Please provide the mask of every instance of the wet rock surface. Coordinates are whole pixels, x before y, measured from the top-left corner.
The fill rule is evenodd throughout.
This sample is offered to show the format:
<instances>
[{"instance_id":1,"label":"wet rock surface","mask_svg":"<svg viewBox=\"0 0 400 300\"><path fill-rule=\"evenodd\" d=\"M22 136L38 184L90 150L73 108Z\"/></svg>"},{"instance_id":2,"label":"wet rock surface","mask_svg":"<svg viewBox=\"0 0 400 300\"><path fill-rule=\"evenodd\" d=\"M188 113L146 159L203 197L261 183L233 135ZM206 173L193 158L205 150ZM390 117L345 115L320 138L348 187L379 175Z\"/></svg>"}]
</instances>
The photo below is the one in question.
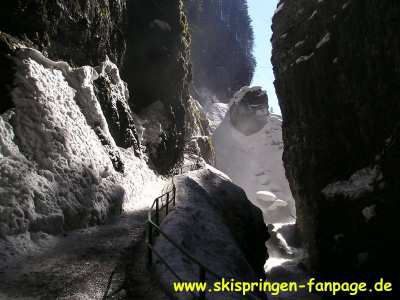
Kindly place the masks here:
<instances>
[{"instance_id":1,"label":"wet rock surface","mask_svg":"<svg viewBox=\"0 0 400 300\"><path fill-rule=\"evenodd\" d=\"M98 1L86 0L74 0L66 2L37 0L38 1L6 0L1 3L0 22L0 30L26 41L33 43L41 51L48 54L51 59L61 59L75 65L97 65L108 55L112 61L121 66L126 47L124 36L126 21L126 1L116 1L102 0Z\"/></svg>"},{"instance_id":2,"label":"wet rock surface","mask_svg":"<svg viewBox=\"0 0 400 300\"><path fill-rule=\"evenodd\" d=\"M225 278L234 278L239 281L257 281L265 276L263 266L268 255L265 243L269 238L268 230L263 220L261 211L250 202L243 190L231 182L227 176L210 167L196 171L190 172L185 176L176 177L174 181L177 189L177 206L163 221L161 228L172 239L212 271ZM154 247L181 277L188 281L198 281L198 265L190 260L161 236L156 239ZM156 259L156 271L160 275L162 284L167 290L171 290L171 283L177 279ZM219 299L223 296L227 299L243 299L242 295L234 293L207 294L207 299ZM210 284L217 279L212 274L207 274L207 279ZM178 299L187 299L188 294L177 294ZM263 300L265 295L260 295Z\"/></svg>"},{"instance_id":3,"label":"wet rock surface","mask_svg":"<svg viewBox=\"0 0 400 300\"><path fill-rule=\"evenodd\" d=\"M398 170L398 156L392 154L399 150L396 131L400 106L398 101L400 72L398 66L400 62L399 39L396 28L399 21L400 4L390 1L310 1L306 0L290 1L283 0L273 19L273 54L272 61L276 78L275 85L283 115L283 134L285 146L283 157L287 174L296 202L299 227L311 256L311 265L323 270L336 271L353 270L389 271L394 269L389 260L384 258L387 244L397 239L385 232L393 227L393 211L398 211L398 204L393 199L398 191L398 180L394 170ZM368 189L367 193L349 195L348 188L357 190L357 178L363 180ZM333 182L342 182L338 192L328 195L320 192ZM365 174L361 177L358 171L367 167L371 169L384 167L382 174ZM376 204L376 218L372 213Z\"/></svg>"},{"instance_id":4,"label":"wet rock surface","mask_svg":"<svg viewBox=\"0 0 400 300\"><path fill-rule=\"evenodd\" d=\"M170 0L162 2L153 0L149 1L129 1L128 6L129 23L128 21L129 34L127 38L127 54L123 70L123 77L127 82L133 97L130 102L131 108L143 118L151 118L152 111L147 110L149 106L160 101L164 107L164 117L169 121L161 124L163 133L159 143L147 143L150 158L157 171L164 174L168 173L175 164L183 158L183 153L185 133L185 117L189 95L189 82L191 78L189 55L190 35L181 0Z\"/></svg>"}]
</instances>

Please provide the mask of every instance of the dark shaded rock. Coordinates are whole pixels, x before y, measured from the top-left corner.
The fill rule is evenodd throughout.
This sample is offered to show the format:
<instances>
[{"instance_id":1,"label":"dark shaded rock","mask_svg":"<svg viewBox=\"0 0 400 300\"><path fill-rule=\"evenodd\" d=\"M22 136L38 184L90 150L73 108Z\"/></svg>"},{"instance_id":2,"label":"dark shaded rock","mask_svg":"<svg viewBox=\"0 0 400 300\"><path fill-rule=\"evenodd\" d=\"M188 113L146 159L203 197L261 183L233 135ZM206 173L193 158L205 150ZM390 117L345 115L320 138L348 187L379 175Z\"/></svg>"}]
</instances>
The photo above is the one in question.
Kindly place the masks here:
<instances>
[{"instance_id":1,"label":"dark shaded rock","mask_svg":"<svg viewBox=\"0 0 400 300\"><path fill-rule=\"evenodd\" d=\"M193 69L193 81L196 88L200 89L205 88L212 94L217 96L221 101L229 101L233 94L243 86L249 85L253 76L256 64L253 54L253 31L247 5L247 1L241 1L223 0L217 1L207 0L203 1L193 0L184 0L192 37L191 50Z\"/></svg>"},{"instance_id":2,"label":"dark shaded rock","mask_svg":"<svg viewBox=\"0 0 400 300\"><path fill-rule=\"evenodd\" d=\"M310 253L312 267L331 272L357 269L355 254L375 252L372 257L385 257L389 238L385 237L386 231L394 228L390 216L394 211L399 212L398 205L392 198L398 182L396 171L391 165L398 165L398 155L388 150L383 163L376 163L374 158L386 148L385 141L393 135L400 111L398 96L400 92L400 53L398 29L400 10L399 2L392 1L363 0L319 1L299 0L293 1L280 1L281 9L273 18L273 54L272 61L276 78L275 85L283 116L284 160L286 171L296 203L298 224L307 248ZM372 181L372 186L366 193L350 195L345 192L349 187L354 188L355 178L360 175L357 171L367 167L374 168L376 164L382 170L384 181L389 182L391 187L384 190L379 185L379 176ZM361 210L376 204L377 218L367 226ZM369 262L370 269L385 271L393 269L390 262L384 258L379 266ZM320 191L333 182L342 190L325 197ZM398 149L395 142L391 149Z\"/></svg>"},{"instance_id":3,"label":"dark shaded rock","mask_svg":"<svg viewBox=\"0 0 400 300\"><path fill-rule=\"evenodd\" d=\"M20 40L5 33L0 31L0 68L1 72L0 83L0 93L2 96L0 102L0 114L14 107L11 97L10 92L13 86L14 76L15 70L15 64L13 60L13 57L17 48L24 43Z\"/></svg>"},{"instance_id":4,"label":"dark shaded rock","mask_svg":"<svg viewBox=\"0 0 400 300\"><path fill-rule=\"evenodd\" d=\"M124 164L121 158L118 148L108 139L106 135L100 127L95 127L94 130L97 136L104 147L108 155L109 156L114 168L117 172L124 173Z\"/></svg>"},{"instance_id":5,"label":"dark shaded rock","mask_svg":"<svg viewBox=\"0 0 400 300\"><path fill-rule=\"evenodd\" d=\"M181 0L170 0L166 1L151 0L147 1L132 1L128 2L129 21L128 26L129 30L127 54L124 66L123 77L127 82L130 90L135 96L130 101L130 107L144 119L149 117L140 113L153 103L160 101L164 106L165 117L168 121L168 126L162 128L163 133L158 144L146 145L150 150L149 156L156 170L163 174L168 173L175 164L182 159L185 134L185 110L189 95L188 89L191 78L189 55L190 36L186 19L184 14Z\"/></svg>"},{"instance_id":6,"label":"dark shaded rock","mask_svg":"<svg viewBox=\"0 0 400 300\"><path fill-rule=\"evenodd\" d=\"M60 59L68 62L72 65L97 65L105 59L106 55L119 66L121 66L126 47L124 36L126 21L126 0L118 1L101 0L97 1L87 0L55 1L36 0L32 1L15 0L4 0L0 5L0 30L26 41L31 41L38 50L48 54L48 57L54 60Z\"/></svg>"},{"instance_id":7,"label":"dark shaded rock","mask_svg":"<svg viewBox=\"0 0 400 300\"><path fill-rule=\"evenodd\" d=\"M117 67L108 60L106 62L102 63L98 69L99 74L99 78L94 81L96 95L99 101L107 122L110 132L114 139L116 144L120 147L126 148L133 147L137 156L140 156L140 150L137 132L136 129L132 112L127 101L129 98L129 92L125 83L121 81Z\"/></svg>"},{"instance_id":8,"label":"dark shaded rock","mask_svg":"<svg viewBox=\"0 0 400 300\"><path fill-rule=\"evenodd\" d=\"M284 225L276 231L279 233L283 236L285 240L290 247L300 248L302 245L301 237L300 237L298 229L297 224L288 224Z\"/></svg>"},{"instance_id":9,"label":"dark shaded rock","mask_svg":"<svg viewBox=\"0 0 400 300\"><path fill-rule=\"evenodd\" d=\"M234 278L239 281L257 281L261 278L265 278L264 265L268 255L265 243L268 239L269 235L260 210L248 200L243 190L234 184L226 177L220 173L207 168L192 173L188 176L180 176L175 179L177 200L177 207L162 221L161 228L182 247L211 270L226 278ZM160 238L155 241L155 248L171 265L175 269L180 271L179 276L189 281L198 280L198 265L190 260L164 239ZM164 265L158 264L156 268L162 275L161 281L169 291L171 287L170 281L177 280L166 271ZM207 299L243 299L238 295L218 294L218 296L207 295ZM207 273L207 279L211 282L217 279ZM261 299L265 299L263 294Z\"/></svg>"}]
</instances>

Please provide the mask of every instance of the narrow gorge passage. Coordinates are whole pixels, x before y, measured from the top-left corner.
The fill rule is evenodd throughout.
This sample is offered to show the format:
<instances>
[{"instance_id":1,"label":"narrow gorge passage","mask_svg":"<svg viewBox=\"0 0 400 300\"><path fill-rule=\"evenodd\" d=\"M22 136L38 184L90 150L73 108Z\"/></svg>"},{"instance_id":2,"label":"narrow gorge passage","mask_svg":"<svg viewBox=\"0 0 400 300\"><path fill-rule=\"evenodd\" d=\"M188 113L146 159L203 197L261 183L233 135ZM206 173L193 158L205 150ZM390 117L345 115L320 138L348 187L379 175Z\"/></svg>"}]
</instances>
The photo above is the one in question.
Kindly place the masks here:
<instances>
[{"instance_id":1,"label":"narrow gorge passage","mask_svg":"<svg viewBox=\"0 0 400 300\"><path fill-rule=\"evenodd\" d=\"M50 1L3 0L0 5L0 300L23 300L236 299L399 299L399 272L392 249L399 241L397 216L399 209L400 129L400 52L398 31L400 4L393 0L90 0ZM147 266L146 215L156 199L170 189L173 177L175 204L157 225L165 234L154 235L151 246L159 255ZM297 290L282 289L287 283L294 284ZM185 169L192 164L203 167ZM255 286L268 288L251 291Z\"/></svg>"}]
</instances>

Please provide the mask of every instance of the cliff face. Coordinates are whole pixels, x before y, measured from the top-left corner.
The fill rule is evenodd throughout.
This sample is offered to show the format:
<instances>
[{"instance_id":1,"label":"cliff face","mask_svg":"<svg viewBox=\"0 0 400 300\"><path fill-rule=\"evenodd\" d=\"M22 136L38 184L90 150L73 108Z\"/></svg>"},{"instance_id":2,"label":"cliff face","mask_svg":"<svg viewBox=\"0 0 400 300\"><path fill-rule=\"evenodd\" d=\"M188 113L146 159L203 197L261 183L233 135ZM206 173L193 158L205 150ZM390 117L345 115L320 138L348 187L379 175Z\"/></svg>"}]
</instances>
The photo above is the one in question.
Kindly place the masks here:
<instances>
[{"instance_id":1,"label":"cliff face","mask_svg":"<svg viewBox=\"0 0 400 300\"><path fill-rule=\"evenodd\" d=\"M398 67L400 60L399 39L396 26L399 22L400 5L394 1L372 1L351 0L334 1L282 0L273 19L273 54L272 61L276 78L275 85L283 115L283 134L285 146L283 157L287 175L296 201L298 222L310 254L312 265L331 270L352 270L370 266L375 269L390 270L390 263L383 258L379 267L378 257L383 257L388 240L383 228L393 228L393 208L398 206L393 198L398 180L392 171L398 168L398 158L390 154L399 145L394 133L399 121L400 104L398 100L400 71ZM360 191L360 186L367 186L367 191Z\"/></svg>"},{"instance_id":2,"label":"cliff face","mask_svg":"<svg viewBox=\"0 0 400 300\"><path fill-rule=\"evenodd\" d=\"M63 3L59 1L8 1L0 3L0 64L2 75L0 79L0 129L2 133L0 140L0 235L10 235L33 231L55 233L105 222L109 216L119 214L123 206L136 198L143 182L135 176L150 174L144 161L144 148L150 160L149 164L160 173L168 173L183 157L185 137L185 125L195 123L185 115L194 114L188 102L188 82L190 78L189 55L189 36L181 1L171 0L159 7L157 2L144 2L108 1L74 1Z\"/></svg>"},{"instance_id":3,"label":"cliff face","mask_svg":"<svg viewBox=\"0 0 400 300\"><path fill-rule=\"evenodd\" d=\"M125 147L134 146L138 155L140 151L139 142L132 112L139 114L158 100L162 103L161 116L157 116L157 124L162 129L155 133L151 128L147 131L158 136L146 138L149 134L144 134L143 142L147 149L148 154L156 170L162 173L168 173L182 158L185 135L185 113L192 113L188 107L188 86L190 79L189 50L190 38L181 0L171 0L159 5L158 1L85 1L74 0L67 3L52 1L38 1L26 3L22 1L7 1L1 4L0 22L1 40L0 64L5 75L0 80L0 90L4 96L0 104L0 113L14 107L9 92L13 85L14 66L11 58L18 43L37 49L51 59L67 61L71 66L91 65L96 67L108 57L122 72L122 78L127 82L131 97L126 95L130 106L122 105L114 96L111 80L100 77L96 84L96 90L113 134L119 146ZM145 120L153 118L147 114L139 116Z\"/></svg>"},{"instance_id":4,"label":"cliff face","mask_svg":"<svg viewBox=\"0 0 400 300\"><path fill-rule=\"evenodd\" d=\"M133 94L133 99L130 103L133 110L143 118L157 121L157 126L162 129L158 134L161 138L156 140L150 137L148 142L144 142L150 150L149 155L156 169L162 173L166 173L181 159L184 146L185 130L185 114L188 110L189 93L188 88L191 76L189 52L190 36L181 0L169 0L163 2L153 0L149 1L128 1L128 13L129 19L127 37L128 46L125 64L123 70L123 76ZM163 121L157 120L153 117L155 109L162 114Z\"/></svg>"},{"instance_id":5,"label":"cliff face","mask_svg":"<svg viewBox=\"0 0 400 300\"><path fill-rule=\"evenodd\" d=\"M97 65L108 55L113 62L121 67L127 44L123 38L126 31L126 1L112 1L106 0L94 1L86 0L80 1L76 0L64 2L38 0L38 1L6 0L1 3L0 22L0 30L27 41L28 40L32 42L52 59L60 59L76 65Z\"/></svg>"},{"instance_id":6,"label":"cliff face","mask_svg":"<svg viewBox=\"0 0 400 300\"><path fill-rule=\"evenodd\" d=\"M117 146L95 91L95 80L112 78L113 84L105 85L114 90L114 96L120 90L118 102L127 105L127 100L124 96L127 92L125 84L120 79L117 67L109 61L102 63L100 75L93 67L72 68L64 62L54 62L43 56L39 51L32 49L18 49L15 58L15 87L11 94L14 108L0 115L0 236L4 236L39 231L55 234L68 230L104 223L110 216L120 215L123 207L136 201L143 182L140 178L153 177L142 160L135 156L135 147L121 148Z\"/></svg>"},{"instance_id":7,"label":"cliff face","mask_svg":"<svg viewBox=\"0 0 400 300\"><path fill-rule=\"evenodd\" d=\"M202 1L192 0L185 0L185 10L187 14L192 37L192 42L191 49L193 68L193 76L194 84L197 89L205 89L215 95L222 100L229 100L237 90L246 85L249 85L253 76L255 65L255 60L252 54L253 46L253 30L248 13L247 4L247 0L226 0L216 1L206 0Z\"/></svg>"}]
</instances>

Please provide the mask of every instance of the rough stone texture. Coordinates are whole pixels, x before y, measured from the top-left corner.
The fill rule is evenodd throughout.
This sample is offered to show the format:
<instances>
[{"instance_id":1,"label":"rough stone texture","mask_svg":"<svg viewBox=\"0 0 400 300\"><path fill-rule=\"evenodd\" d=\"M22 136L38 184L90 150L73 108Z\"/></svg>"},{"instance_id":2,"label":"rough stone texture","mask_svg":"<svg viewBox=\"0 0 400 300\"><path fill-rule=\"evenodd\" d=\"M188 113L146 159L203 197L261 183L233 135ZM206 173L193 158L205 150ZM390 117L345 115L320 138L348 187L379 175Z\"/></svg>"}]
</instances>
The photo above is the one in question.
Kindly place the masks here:
<instances>
[{"instance_id":1,"label":"rough stone texture","mask_svg":"<svg viewBox=\"0 0 400 300\"><path fill-rule=\"evenodd\" d=\"M56 1L34 0L30 1L16 0L4 0L0 5L0 30L24 40L33 42L39 50L47 54L52 59L62 59L73 65L96 65L103 61L107 54L114 63L121 67L126 47L124 36L126 21L126 1L98 0L100 1L84 0Z\"/></svg>"},{"instance_id":2,"label":"rough stone texture","mask_svg":"<svg viewBox=\"0 0 400 300\"><path fill-rule=\"evenodd\" d=\"M149 116L139 114L146 108L158 101L164 104L165 117L169 120L170 127L161 129L165 134L159 144L148 147L157 150L149 153L150 159L157 170L161 173L168 173L177 162L182 160L185 134L185 109L189 96L188 88L191 77L189 57L190 36L186 19L184 14L181 0L170 0L164 1L150 0L148 1L130 1L128 5L129 21L128 26L129 30L127 54L123 75L128 84L130 91L134 92L134 98L130 102L132 109L145 119Z\"/></svg>"},{"instance_id":3,"label":"rough stone texture","mask_svg":"<svg viewBox=\"0 0 400 300\"><path fill-rule=\"evenodd\" d=\"M389 217L394 211L398 212L398 203L392 198L398 191L397 173L399 164L398 151L398 138L391 138L393 145L386 150L383 161L374 161L375 156L382 153L387 139L393 135L400 111L398 96L400 92L400 53L398 29L400 10L400 5L397 1L359 0L321 1L298 0L294 1L282 0L281 8L273 18L273 54L272 61L276 78L275 85L283 115L284 163L293 194L296 200L298 223L311 257L311 266L332 272L358 269L354 255L358 250L358 261L365 261L365 257L372 256L363 267L368 269L378 257L383 258L386 254L388 243L394 239L387 236L393 228ZM347 179L358 170L377 164L382 169L385 188L379 190L375 185L369 193L348 198L338 195L326 200L320 192L330 183ZM375 225L366 225L360 211L367 204L377 203ZM392 269L387 259L382 259L375 269L386 271ZM343 244L337 248L335 241Z\"/></svg>"},{"instance_id":4,"label":"rough stone texture","mask_svg":"<svg viewBox=\"0 0 400 300\"><path fill-rule=\"evenodd\" d=\"M210 125L206 115L202 107L198 101L194 98L190 97L187 103L186 114L186 140L187 140L185 152L197 155L203 158L207 163L211 165L215 165L215 154L211 139L211 134Z\"/></svg>"},{"instance_id":5,"label":"rough stone texture","mask_svg":"<svg viewBox=\"0 0 400 300\"><path fill-rule=\"evenodd\" d=\"M129 92L126 84L121 81L118 68L108 60L100 64L99 71L99 78L94 81L96 94L106 118L110 132L118 146L125 148L134 147L136 156L140 156L138 137L132 112L127 101L129 98Z\"/></svg>"},{"instance_id":6,"label":"rough stone texture","mask_svg":"<svg viewBox=\"0 0 400 300\"><path fill-rule=\"evenodd\" d=\"M211 270L226 278L234 278L239 281L256 281L266 276L263 267L268 255L265 243L269 237L266 225L263 220L261 211L250 202L243 190L234 184L222 173L212 168L208 168L189 173L188 176L180 176L175 179L177 207L162 221L161 229L172 239ZM197 281L199 274L198 266L186 257L162 237L158 237L155 242L155 248L185 281ZM164 265L156 262L156 269L161 278L161 282L167 290L171 290L171 282L177 280L166 269ZM242 295L238 295L234 293L215 294L207 294L207 299L244 299ZM217 279L208 273L206 279L210 284ZM187 294L176 294L177 299L189 299ZM264 294L260 299L266 299Z\"/></svg>"},{"instance_id":7,"label":"rough stone texture","mask_svg":"<svg viewBox=\"0 0 400 300\"><path fill-rule=\"evenodd\" d=\"M7 33L0 32L0 64L3 75L0 80L0 91L3 96L0 105L0 113L4 112L14 106L9 93L14 81L14 62L15 50L23 46L39 49L51 59L69 62L72 66L89 65L94 66L99 65L100 76L96 82L96 95L100 102L112 135L117 145L124 148L133 147L136 155L140 156L140 148L132 113L127 102L129 95L126 85L121 85L118 68L122 66L126 48L127 10L126 1L113 1L103 0L99 1L79 0L69 1L65 3L58 1L46 1L39 0L30 2L18 1L6 1L0 5L0 29ZM114 167L122 173L124 168L117 152L98 130L100 139L107 148L112 159Z\"/></svg>"}]
</instances>

